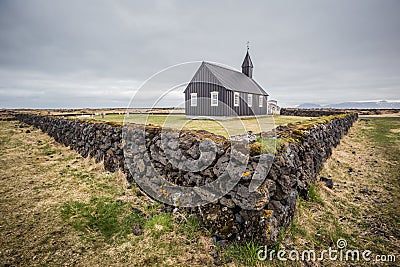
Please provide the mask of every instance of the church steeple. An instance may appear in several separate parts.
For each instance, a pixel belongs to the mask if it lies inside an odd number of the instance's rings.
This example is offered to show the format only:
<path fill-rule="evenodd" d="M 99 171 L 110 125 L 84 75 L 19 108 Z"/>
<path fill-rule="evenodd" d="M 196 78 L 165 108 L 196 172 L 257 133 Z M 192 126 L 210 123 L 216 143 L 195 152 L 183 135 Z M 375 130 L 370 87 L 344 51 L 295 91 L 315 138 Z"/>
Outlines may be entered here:
<path fill-rule="evenodd" d="M 253 66 L 249 53 L 249 42 L 247 42 L 247 52 L 241 67 L 242 67 L 242 73 L 251 78 L 252 78 Z"/>

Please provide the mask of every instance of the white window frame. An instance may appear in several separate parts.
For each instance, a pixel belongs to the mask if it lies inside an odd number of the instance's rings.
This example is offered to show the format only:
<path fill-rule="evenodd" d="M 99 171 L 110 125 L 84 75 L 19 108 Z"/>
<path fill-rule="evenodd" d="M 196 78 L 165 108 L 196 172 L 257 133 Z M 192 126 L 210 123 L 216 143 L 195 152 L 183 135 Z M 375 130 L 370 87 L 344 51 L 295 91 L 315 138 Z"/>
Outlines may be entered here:
<path fill-rule="evenodd" d="M 190 106 L 193 107 L 197 107 L 197 93 L 191 93 L 190 96 L 191 96 L 190 101 Z"/>
<path fill-rule="evenodd" d="M 248 106 L 248 107 L 252 107 L 253 97 L 253 95 L 252 94 L 248 94 L 247 102 Z"/>
<path fill-rule="evenodd" d="M 263 107 L 263 98 L 264 98 L 261 94 L 259 97 L 259 107 Z"/>
<path fill-rule="evenodd" d="M 210 93 L 211 95 L 211 106 L 218 106 L 218 96 L 219 92 L 218 91 L 214 91 Z"/>
<path fill-rule="evenodd" d="M 234 106 L 239 106 L 240 100 L 240 96 L 239 92 L 234 92 Z"/>

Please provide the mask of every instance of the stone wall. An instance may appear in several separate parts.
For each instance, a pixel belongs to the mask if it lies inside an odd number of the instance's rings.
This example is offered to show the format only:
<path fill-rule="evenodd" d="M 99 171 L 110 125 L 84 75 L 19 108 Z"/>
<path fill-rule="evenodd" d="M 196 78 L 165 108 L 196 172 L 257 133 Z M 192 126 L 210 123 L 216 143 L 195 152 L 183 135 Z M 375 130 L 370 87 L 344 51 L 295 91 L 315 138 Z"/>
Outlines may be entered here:
<path fill-rule="evenodd" d="M 280 115 L 293 116 L 299 116 L 314 117 L 323 116 L 336 115 L 348 113 L 357 113 L 360 115 L 373 115 L 388 114 L 392 114 L 399 113 L 400 111 L 399 109 L 338 109 L 326 108 L 312 109 L 290 108 L 281 108 Z"/>
<path fill-rule="evenodd" d="M 261 158 L 256 143 L 250 145 L 251 151 L 246 170 L 246 175 L 242 175 L 238 184 L 226 195 L 213 203 L 193 208 L 180 208 L 186 212 L 195 213 L 218 240 L 245 240 L 254 239 L 261 243 L 270 245 L 276 242 L 280 228 L 288 226 L 294 214 L 298 194 L 307 199 L 309 186 L 316 178 L 325 160 L 331 155 L 333 147 L 337 146 L 358 116 L 354 113 L 323 118 L 300 125 L 281 126 L 276 128 L 276 135 L 287 142 L 277 149 L 274 157 L 267 157 L 271 166 L 269 172 L 264 162 L 259 163 Z M 198 160 L 204 151 L 201 144 L 204 139 L 212 139 L 216 145 L 215 159 L 211 159 L 209 167 L 195 173 L 174 168 L 165 154 L 165 147 L 160 139 L 162 129 L 158 127 L 146 127 L 146 151 L 129 150 L 132 155 L 128 160 L 131 164 L 137 164 L 141 153 L 147 152 L 152 165 L 166 179 L 177 184 L 187 186 L 204 185 L 216 180 L 227 168 L 231 156 L 232 142 L 222 137 L 203 131 L 182 131 L 177 133 L 179 142 L 174 142 L 172 133 L 170 143 L 166 134 L 168 150 L 181 151 L 174 154 L 187 159 Z M 134 178 L 129 172 L 124 157 L 124 142 L 122 138 L 123 129 L 120 125 L 25 114 L 15 114 L 17 119 L 41 129 L 61 143 L 77 151 L 84 157 L 93 157 L 98 162 L 104 160 L 105 170 L 114 171 L 121 169 L 126 173 L 129 182 L 134 183 Z M 262 184 L 254 191 L 249 190 L 251 179 L 263 179 Z M 142 164 L 134 175 L 140 177 L 146 175 L 147 164 Z M 140 140 L 140 133 L 135 137 L 135 129 L 140 126 L 133 126 L 133 139 Z M 173 207 L 166 205 L 165 209 L 171 211 Z"/>
<path fill-rule="evenodd" d="M 293 116 L 315 117 L 324 116 L 337 115 L 346 113 L 346 110 L 330 109 L 310 109 L 290 108 L 281 108 L 280 113 L 280 115 Z"/>

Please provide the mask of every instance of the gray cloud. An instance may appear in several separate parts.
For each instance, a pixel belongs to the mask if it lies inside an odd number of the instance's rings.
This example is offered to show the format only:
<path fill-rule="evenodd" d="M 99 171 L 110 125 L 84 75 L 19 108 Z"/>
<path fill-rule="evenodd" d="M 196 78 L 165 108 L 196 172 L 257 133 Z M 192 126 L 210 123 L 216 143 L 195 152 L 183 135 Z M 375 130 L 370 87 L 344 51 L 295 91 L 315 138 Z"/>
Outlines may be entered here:
<path fill-rule="evenodd" d="M 143 81 L 161 69 L 182 62 L 201 60 L 218 62 L 239 68 L 245 52 L 245 41 L 250 40 L 256 80 L 265 87 L 272 97 L 277 99 L 284 105 L 294 105 L 305 102 L 314 102 L 322 104 L 346 101 L 377 99 L 399 100 L 400 71 L 400 2 L 395 0 L 321 1 L 121 1 L 3 1 L 0 6 L 0 107 L 31 107 L 38 108 L 127 106 L 132 95 Z M 151 105 L 159 92 L 155 90 L 141 103 Z"/>

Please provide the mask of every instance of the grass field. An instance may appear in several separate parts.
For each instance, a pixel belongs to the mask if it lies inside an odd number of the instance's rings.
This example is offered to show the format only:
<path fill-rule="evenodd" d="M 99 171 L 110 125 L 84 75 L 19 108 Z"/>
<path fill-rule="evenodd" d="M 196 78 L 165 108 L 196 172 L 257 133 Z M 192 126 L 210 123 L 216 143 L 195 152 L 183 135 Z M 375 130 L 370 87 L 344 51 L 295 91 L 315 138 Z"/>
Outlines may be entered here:
<path fill-rule="evenodd" d="M 121 173 L 109 173 L 89 159 L 83 159 L 75 152 L 57 143 L 39 130 L 16 121 L 0 121 L 0 262 L 2 266 L 65 265 L 98 266 L 124 265 L 135 266 L 212 266 L 214 262 L 213 254 L 218 253 L 227 266 L 247 266 L 256 264 L 255 254 L 259 248 L 253 243 L 223 247 L 215 247 L 207 230 L 203 229 L 195 217 L 185 217 L 178 212 L 173 215 L 164 213 L 160 205 L 145 196 L 134 186 L 129 186 Z M 290 226 L 281 233 L 278 247 L 283 249 L 326 249 L 339 238 L 346 238 L 349 248 L 368 249 L 375 254 L 396 254 L 396 264 L 400 258 L 400 202 L 400 179 L 399 175 L 400 149 L 400 118 L 363 118 L 358 121 L 336 149 L 321 171 L 321 175 L 333 179 L 335 187 L 331 190 L 318 181 L 313 185 L 309 200 L 299 199 L 296 214 Z M 315 262 L 312 266 L 350 266 L 345 262 Z M 261 264 L 267 266 L 289 266 L 275 260 Z M 307 266 L 301 263 L 290 262 L 291 266 Z M 358 261 L 354 266 L 371 266 Z"/>
<path fill-rule="evenodd" d="M 206 230 L 202 229 L 194 218 L 185 218 L 176 213 L 174 217 L 163 212 L 158 204 L 144 195 L 135 187 L 129 186 L 121 173 L 110 173 L 105 171 L 101 163 L 95 164 L 93 160 L 85 159 L 73 151 L 57 143 L 51 138 L 39 130 L 15 121 L 11 122 L 0 121 L 0 241 L 1 247 L 0 266 L 69 265 L 100 266 L 120 265 L 149 266 L 162 262 L 169 266 L 194 264 L 201 265 L 209 265 L 213 263 L 210 254 L 212 244 Z"/>
<path fill-rule="evenodd" d="M 316 182 L 313 186 L 309 201 L 299 199 L 296 214 L 290 226 L 281 237 L 281 247 L 303 249 L 314 249 L 321 251 L 340 238 L 347 240 L 349 249 L 372 250 L 372 259 L 377 255 L 395 255 L 397 265 L 400 258 L 400 208 L 400 117 L 391 118 L 361 118 L 350 131 L 348 135 L 343 138 L 340 145 L 334 151 L 330 159 L 326 162 L 320 176 L 333 178 L 334 184 L 333 191 L 320 182 Z M 373 261 L 376 265 L 360 261 L 355 266 L 384 266 L 391 263 L 381 263 Z M 345 262 L 323 262 L 328 266 L 350 266 Z"/>
<path fill-rule="evenodd" d="M 186 118 L 185 115 L 159 115 L 153 114 L 149 115 L 145 114 L 131 114 L 125 118 L 125 115 L 115 114 L 106 114 L 103 120 L 100 116 L 95 116 L 95 120 L 101 120 L 109 122 L 123 122 L 127 122 L 141 124 L 149 124 L 178 129 L 205 130 L 209 131 L 213 133 L 227 137 L 230 136 L 242 134 L 248 131 L 251 131 L 255 133 L 267 132 L 279 125 L 283 125 L 289 123 L 305 121 L 311 118 L 309 117 L 283 116 L 278 115 L 270 116 L 264 116 L 257 118 L 246 118 L 240 119 L 220 120 L 216 121 L 210 120 L 191 120 Z"/>

